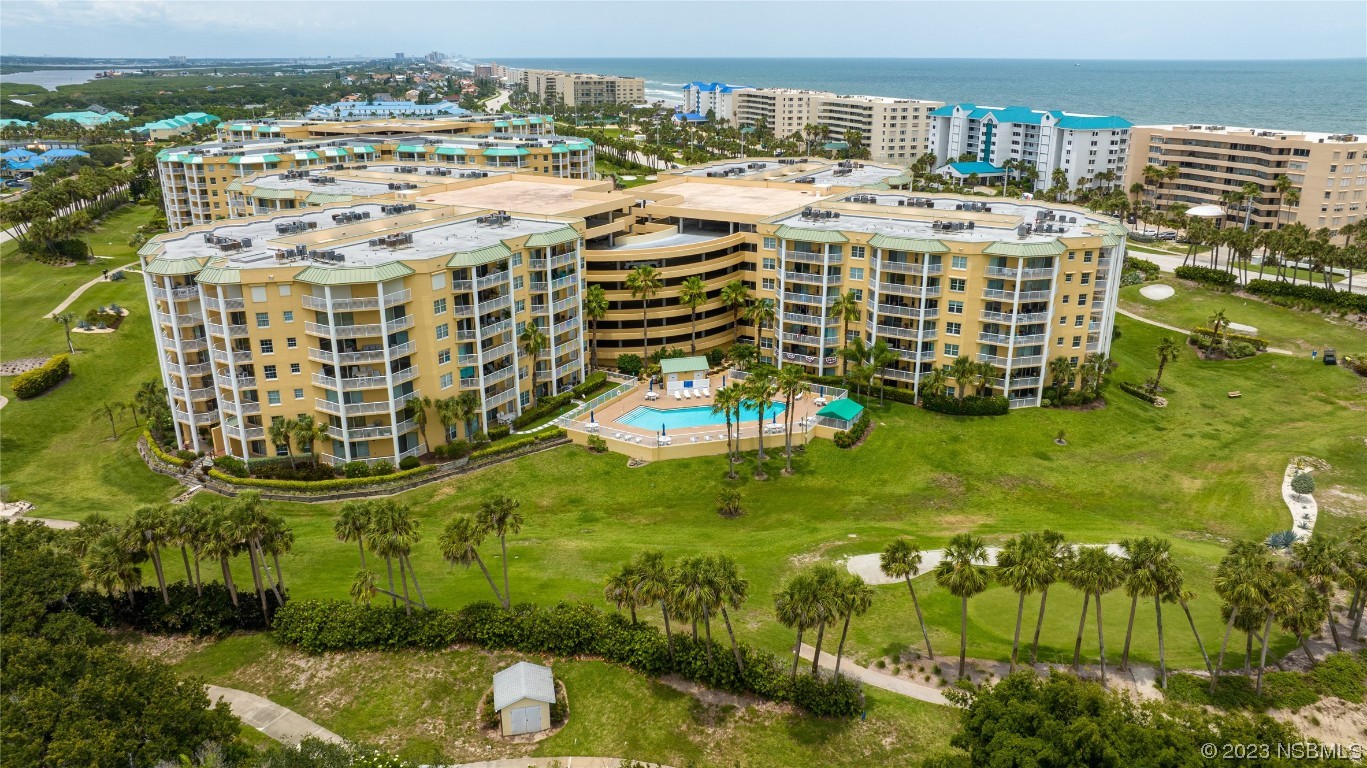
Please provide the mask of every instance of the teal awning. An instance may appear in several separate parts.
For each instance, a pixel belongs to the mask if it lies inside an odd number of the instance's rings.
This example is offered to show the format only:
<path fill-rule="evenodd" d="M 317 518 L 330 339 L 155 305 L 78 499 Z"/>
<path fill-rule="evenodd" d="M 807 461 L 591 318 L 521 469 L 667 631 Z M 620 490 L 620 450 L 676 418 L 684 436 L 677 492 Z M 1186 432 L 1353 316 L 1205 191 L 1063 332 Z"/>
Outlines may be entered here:
<path fill-rule="evenodd" d="M 436 155 L 449 156 L 463 156 L 467 154 L 466 150 L 464 148 L 451 146 L 438 146 L 435 151 Z"/>
<path fill-rule="evenodd" d="M 509 127 L 508 121 L 496 121 L 492 124 L 497 128 L 505 128 Z"/>
<path fill-rule="evenodd" d="M 819 410 L 816 415 L 851 422 L 857 419 L 865 408 L 861 405 L 848 398 L 842 398 L 831 402 Z"/>
<path fill-rule="evenodd" d="M 310 150 L 300 151 L 292 153 L 295 160 L 309 160 L 318 159 L 319 157 L 317 152 Z"/>
<path fill-rule="evenodd" d="M 367 145 L 363 145 L 361 146 L 356 146 L 350 147 L 351 151 L 355 153 L 375 153 L 376 151 L 373 146 Z"/>
<path fill-rule="evenodd" d="M 350 154 L 346 148 L 342 147 L 330 147 L 322 149 L 324 156 L 331 157 L 345 157 Z"/>
<path fill-rule="evenodd" d="M 529 155 L 531 151 L 523 147 L 498 147 L 484 150 L 484 156 L 512 156 Z"/>
<path fill-rule="evenodd" d="M 418 145 L 403 145 L 401 144 L 396 147 L 396 152 L 405 153 L 426 154 L 426 148 Z"/>

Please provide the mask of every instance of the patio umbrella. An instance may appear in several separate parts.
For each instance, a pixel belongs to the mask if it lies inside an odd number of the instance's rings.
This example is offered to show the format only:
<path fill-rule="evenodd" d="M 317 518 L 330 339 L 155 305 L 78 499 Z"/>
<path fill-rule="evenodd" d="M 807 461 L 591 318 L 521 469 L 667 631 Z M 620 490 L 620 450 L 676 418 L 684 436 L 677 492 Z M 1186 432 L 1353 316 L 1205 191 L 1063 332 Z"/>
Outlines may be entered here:
<path fill-rule="evenodd" d="M 652 378 L 648 380 L 648 391 L 652 391 L 653 393 L 653 378 Z"/>
<path fill-rule="evenodd" d="M 662 423 L 661 434 L 661 435 L 665 435 L 666 433 L 665 424 Z"/>
<path fill-rule="evenodd" d="M 727 376 L 723 375 L 722 382 L 722 387 L 726 387 L 726 377 Z"/>
<path fill-rule="evenodd" d="M 590 415 L 590 423 L 594 423 L 595 421 L 594 415 L 594 411 L 591 410 Z"/>
<path fill-rule="evenodd" d="M 776 424 L 777 413 L 776 411 L 773 415 L 771 423 Z"/>

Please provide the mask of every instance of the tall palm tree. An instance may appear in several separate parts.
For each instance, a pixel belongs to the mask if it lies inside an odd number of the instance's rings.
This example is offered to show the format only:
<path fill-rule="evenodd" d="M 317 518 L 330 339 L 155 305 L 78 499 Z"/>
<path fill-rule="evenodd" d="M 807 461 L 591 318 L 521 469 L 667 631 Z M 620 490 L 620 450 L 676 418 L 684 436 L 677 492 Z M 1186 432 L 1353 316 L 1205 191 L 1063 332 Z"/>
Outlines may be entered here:
<path fill-rule="evenodd" d="M 442 426 L 447 446 L 451 444 L 455 426 L 460 422 L 459 407 L 457 397 L 451 396 L 434 400 L 433 405 Z"/>
<path fill-rule="evenodd" d="M 428 411 L 433 405 L 432 399 L 424 395 L 418 395 L 408 400 L 404 407 L 407 417 L 413 419 L 421 434 L 423 443 L 430 453 L 431 444 L 427 434 L 428 418 Z M 536 372 L 533 365 L 533 378 Z"/>
<path fill-rule="evenodd" d="M 968 355 L 959 355 L 951 364 L 948 370 L 948 375 L 956 381 L 958 402 L 962 403 L 966 396 L 976 374 L 976 364 Z"/>
<path fill-rule="evenodd" d="M 296 426 L 293 420 L 283 417 L 274 417 L 266 432 L 269 440 L 276 446 L 284 446 L 292 469 L 296 466 L 291 446 L 293 432 Z"/>
<path fill-rule="evenodd" d="M 1167 364 L 1177 359 L 1181 350 L 1180 345 L 1170 337 L 1164 336 L 1155 348 L 1158 363 L 1158 367 L 1154 380 L 1154 391 L 1158 390 L 1161 384 L 1161 380 Z"/>
<path fill-rule="evenodd" d="M 852 617 L 861 616 L 871 608 L 875 591 L 859 575 L 851 574 L 839 580 L 835 596 L 837 616 L 844 620 L 837 651 L 834 673 L 838 676 L 849 627 Z"/>
<path fill-rule="evenodd" d="M 763 466 L 766 457 L 764 447 L 764 420 L 766 411 L 777 391 L 776 379 L 767 367 L 762 366 L 753 372 L 745 382 L 743 390 L 746 399 L 756 410 L 756 417 L 758 449 L 755 478 L 759 480 L 767 479 Z"/>
<path fill-rule="evenodd" d="M 534 322 L 528 322 L 524 326 L 518 338 L 520 350 L 531 362 L 530 385 L 533 408 L 538 403 L 539 397 L 537 390 L 538 356 L 548 347 L 548 338 Z"/>
<path fill-rule="evenodd" d="M 73 312 L 61 312 L 52 316 L 54 321 L 64 327 L 66 340 L 69 348 L 69 353 L 75 354 L 74 345 L 72 341 L 70 327 L 76 318 Z"/>
<path fill-rule="evenodd" d="M 112 439 L 117 440 L 118 436 L 117 428 L 115 420 L 115 415 L 126 407 L 122 402 L 113 402 L 105 401 L 98 407 L 94 411 L 91 416 L 91 422 L 99 421 L 107 418 L 111 427 Z"/>
<path fill-rule="evenodd" d="M 635 575 L 632 570 L 631 564 L 627 563 L 610 573 L 604 583 L 604 593 L 605 599 L 619 610 L 629 608 L 632 624 L 638 623 L 636 612 L 640 599 L 634 590 Z"/>
<path fill-rule="evenodd" d="M 679 616 L 690 621 L 692 625 L 693 639 L 697 642 L 699 621 L 703 624 L 706 640 L 708 666 L 712 663 L 713 655 L 710 625 L 711 616 L 720 606 L 719 590 L 714 582 L 709 560 L 701 555 L 682 558 L 676 563 L 671 572 L 671 592 L 670 601 Z"/>
<path fill-rule="evenodd" d="M 816 624 L 817 604 L 819 597 L 817 583 L 810 572 L 800 572 L 786 581 L 775 596 L 775 611 L 777 620 L 787 627 L 796 631 L 796 638 L 793 654 L 793 661 L 790 677 L 795 680 L 798 665 L 800 661 L 800 650 L 804 632 Z"/>
<path fill-rule="evenodd" d="M 931 660 L 935 658 L 912 579 L 919 575 L 922 561 L 922 552 L 916 544 L 905 538 L 899 537 L 888 544 L 880 555 L 880 569 L 887 577 L 904 579 L 909 591 L 920 628 L 926 645 L 927 655 Z"/>
<path fill-rule="evenodd" d="M 472 564 L 478 565 L 495 596 L 505 609 L 510 608 L 510 603 L 506 595 L 500 592 L 489 571 L 479 554 L 478 549 L 488 532 L 486 527 L 472 515 L 461 515 L 449 521 L 438 539 L 439 551 L 444 560 L 452 565 L 460 565 L 467 568 Z M 635 619 L 635 607 L 633 603 L 632 609 L 633 623 Z"/>
<path fill-rule="evenodd" d="M 1047 605 L 1047 598 L 1051 585 L 1057 581 L 1068 568 L 1074 556 L 1074 551 L 1062 533 L 1046 529 L 1039 533 L 1041 542 L 1054 566 L 1042 571 L 1041 600 L 1032 642 L 1031 655 L 1031 664 L 1037 663 L 1039 643 Z"/>
<path fill-rule="evenodd" d="M 1241 611 L 1255 612 L 1260 609 L 1262 598 L 1262 585 L 1270 566 L 1265 549 L 1261 543 L 1249 540 L 1235 542 L 1220 561 L 1214 579 L 1214 590 L 1224 601 L 1228 609 L 1228 618 L 1219 654 L 1211 679 L 1210 691 L 1214 692 L 1224 665 L 1224 659 L 1229 638 Z"/>
<path fill-rule="evenodd" d="M 370 534 L 373 523 L 373 506 L 371 502 L 363 501 L 351 501 L 342 505 L 333 527 L 334 534 L 337 540 L 343 542 L 356 542 L 360 557 L 360 570 L 367 570 L 365 555 L 365 539 Z"/>
<path fill-rule="evenodd" d="M 1340 539 L 1316 531 L 1307 540 L 1295 542 L 1292 547 L 1292 571 L 1319 592 L 1329 598 L 1327 616 L 1336 651 L 1342 649 L 1333 607 L 1333 594 L 1335 583 L 1341 575 L 1341 565 L 1345 558 L 1345 550 Z"/>
<path fill-rule="evenodd" d="M 509 605 L 511 600 L 508 574 L 507 537 L 510 533 L 514 535 L 520 532 L 524 519 L 519 510 L 520 502 L 504 495 L 496 495 L 480 503 L 479 519 L 487 533 L 497 536 L 500 541 L 503 572 L 503 594 Z"/>
<path fill-rule="evenodd" d="M 950 539 L 941 559 L 934 572 L 937 584 L 961 600 L 960 654 L 958 672 L 959 680 L 965 676 L 968 600 L 986 590 L 991 580 L 990 570 L 986 564 L 987 552 L 982 538 L 968 533 L 956 535 Z"/>
<path fill-rule="evenodd" d="M 632 297 L 642 300 L 642 337 L 643 343 L 642 358 L 649 357 L 648 320 L 648 312 L 649 300 L 657 294 L 663 287 L 663 281 L 658 271 L 651 265 L 640 265 L 628 274 L 624 284 L 630 290 Z"/>
<path fill-rule="evenodd" d="M 312 415 L 305 414 L 299 417 L 294 424 L 293 434 L 297 447 L 308 455 L 314 467 L 318 465 L 318 459 L 314 448 L 317 442 L 327 439 L 328 435 L 326 426 L 315 421 Z"/>
<path fill-rule="evenodd" d="M 589 321 L 590 335 L 590 368 L 596 368 L 598 350 L 596 336 L 598 322 L 606 317 L 609 307 L 609 303 L 602 285 L 594 284 L 588 286 L 585 291 L 583 303 L 583 316 Z"/>
<path fill-rule="evenodd" d="M 796 410 L 795 405 L 797 398 L 811 389 L 806 380 L 806 373 L 797 366 L 785 366 L 779 370 L 775 380 L 777 394 L 784 398 L 785 408 L 784 412 L 785 442 L 785 475 L 793 475 L 792 460 L 792 439 L 793 417 Z"/>
<path fill-rule="evenodd" d="M 411 574 L 419 599 L 419 606 L 426 607 L 416 575 L 412 570 L 409 558 L 412 548 L 421 538 L 419 531 L 421 521 L 413 517 L 409 508 L 405 505 L 386 500 L 377 503 L 374 511 L 371 548 L 379 555 L 385 558 L 388 570 L 391 595 L 395 595 L 392 562 L 398 561 L 402 593 L 406 613 L 411 615 L 413 602 L 409 596 L 408 579 Z"/>
<path fill-rule="evenodd" d="M 732 411 L 738 408 L 744 400 L 743 385 L 738 382 L 720 388 L 714 393 L 712 413 L 720 413 L 724 415 L 727 429 L 727 478 L 733 480 L 737 478 L 735 470 L 736 456 L 739 452 L 739 422 L 736 426 L 736 434 L 734 440 L 732 432 Z"/>
<path fill-rule="evenodd" d="M 1215 312 L 1208 320 L 1212 331 L 1212 335 L 1218 340 L 1220 336 L 1222 328 L 1228 323 L 1224 309 L 1220 309 Z"/>
<path fill-rule="evenodd" d="M 136 564 L 136 557 L 124 544 L 116 531 L 107 531 L 92 540 L 81 562 L 82 570 L 86 578 L 96 585 L 102 587 L 112 599 L 117 592 L 122 592 L 132 606 L 136 604 L 135 593 L 142 580 L 141 570 Z"/>
<path fill-rule="evenodd" d="M 696 354 L 696 318 L 698 308 L 707 301 L 707 286 L 701 277 L 695 275 L 688 277 L 680 286 L 679 303 L 689 307 L 691 328 L 690 335 L 690 354 Z"/>
<path fill-rule="evenodd" d="M 226 506 L 220 503 L 210 506 L 206 511 L 205 537 L 200 549 L 206 557 L 219 561 L 224 581 L 234 606 L 239 606 L 238 595 L 229 562 L 239 551 L 240 545 L 233 527 L 231 517 Z"/>
<path fill-rule="evenodd" d="M 675 656 L 670 623 L 670 610 L 669 601 L 672 591 L 671 572 L 664 559 L 663 552 L 653 550 L 640 553 L 631 563 L 631 570 L 634 577 L 634 590 L 641 604 L 658 603 L 661 608 L 671 665 L 674 663 Z"/>
<path fill-rule="evenodd" d="M 1018 594 L 1018 605 L 1012 650 L 1010 671 L 1014 672 L 1016 667 L 1025 600 L 1026 596 L 1042 589 L 1057 577 L 1055 572 L 1057 565 L 1047 543 L 1039 533 L 1027 532 L 1008 540 L 1003 546 L 997 557 L 995 576 L 998 582 L 1008 587 Z"/>
<path fill-rule="evenodd" d="M 1105 547 L 1083 547 L 1079 551 L 1071 569 L 1065 575 L 1071 584 L 1096 600 L 1096 616 L 1100 654 L 1101 683 L 1106 686 L 1104 630 L 1101 601 L 1104 594 L 1113 590 L 1122 584 L 1125 578 L 1124 567 L 1120 560 Z M 1074 668 L 1078 667 L 1078 649 L 1075 649 Z M 1083 625 L 1085 625 L 1086 602 L 1084 601 Z M 1082 629 L 1080 625 L 1078 639 L 1080 645 Z"/>
<path fill-rule="evenodd" d="M 841 579 L 840 573 L 836 567 L 828 563 L 819 563 L 811 567 L 810 572 L 816 584 L 816 599 L 813 605 L 815 624 L 817 628 L 817 636 L 814 649 L 811 673 L 817 675 L 819 667 L 819 659 L 827 626 L 839 619 L 838 595 Z"/>
<path fill-rule="evenodd" d="M 349 591 L 353 604 L 369 607 L 375 594 L 379 591 L 376 581 L 376 575 L 373 571 L 362 569 L 356 573 Z"/>
<path fill-rule="evenodd" d="M 871 347 L 869 353 L 869 368 L 871 372 L 876 372 L 880 379 L 880 391 L 879 403 L 882 407 L 885 402 L 885 393 L 888 387 L 887 378 L 887 372 L 900 358 L 898 352 L 892 349 L 885 339 L 878 339 Z M 993 372 L 990 365 L 983 363 L 982 367 L 986 368 L 989 375 Z"/>
<path fill-rule="evenodd" d="M 861 335 L 857 335 L 844 346 L 836 352 L 843 361 L 855 364 L 855 370 L 851 373 L 847 368 L 844 375 L 847 380 L 854 380 L 856 395 L 858 395 L 858 385 L 864 378 L 868 362 L 873 354 L 870 346 Z"/>
<path fill-rule="evenodd" d="M 842 347 L 849 343 L 848 326 L 850 322 L 856 322 L 860 319 L 862 303 L 854 289 L 850 289 L 836 299 L 829 307 L 828 312 L 830 317 L 835 317 L 841 319 L 841 328 L 840 343 Z M 842 365 L 841 376 L 847 375 L 848 359 L 842 357 Z"/>
<path fill-rule="evenodd" d="M 1256 673 L 1255 695 L 1260 695 L 1263 675 L 1267 660 L 1267 651 L 1274 622 L 1283 617 L 1296 611 L 1304 588 L 1294 575 L 1285 569 L 1278 568 L 1271 571 L 1263 586 L 1263 595 L 1264 607 L 1267 613 L 1261 639 L 1261 654 Z"/>
<path fill-rule="evenodd" d="M 775 303 L 770 299 L 762 298 L 754 301 L 747 308 L 745 313 L 748 320 L 756 326 L 756 343 L 762 350 L 763 330 L 767 325 L 776 329 L 777 311 Z M 774 347 L 775 363 L 777 364 L 780 358 L 780 342 L 775 329 Z"/>
<path fill-rule="evenodd" d="M 748 595 L 749 583 L 742 577 L 735 561 L 726 555 L 709 556 L 709 566 L 719 599 L 718 606 L 723 618 L 731 644 L 738 672 L 744 673 L 744 666 L 741 651 L 736 639 L 730 618 L 728 608 L 739 609 L 744 603 Z"/>
<path fill-rule="evenodd" d="M 470 434 L 470 422 L 475 420 L 475 431 L 483 431 L 483 421 L 480 417 L 481 413 L 482 401 L 478 393 L 468 389 L 456 396 L 454 406 L 455 414 L 459 420 L 466 428 L 467 438 Z"/>
<path fill-rule="evenodd" d="M 145 505 L 138 508 L 124 526 L 121 533 L 124 547 L 145 557 L 152 562 L 164 604 L 169 606 L 169 597 L 161 557 L 161 550 L 168 545 L 170 537 L 170 516 L 168 507 Z"/>
<path fill-rule="evenodd" d="M 1131 601 L 1120 665 L 1122 671 L 1127 673 L 1134 623 L 1140 597 L 1158 597 L 1163 590 L 1157 570 L 1160 553 L 1169 547 L 1166 541 L 1151 537 L 1137 538 L 1129 538 L 1121 540 L 1120 545 L 1125 554 L 1124 566 L 1125 572 L 1123 587 Z"/>
<path fill-rule="evenodd" d="M 187 582 L 195 587 L 198 595 L 202 596 L 202 581 L 199 577 L 199 547 L 203 537 L 203 522 L 201 514 L 193 505 L 181 504 L 170 507 L 168 526 L 169 534 L 168 542 L 172 545 L 180 548 L 186 572 Z M 191 551 L 194 556 L 194 570 L 191 569 Z"/>
<path fill-rule="evenodd" d="M 741 313 L 749 303 L 751 297 L 749 290 L 745 283 L 739 279 L 735 279 L 724 285 L 721 291 L 721 299 L 724 305 L 733 311 L 733 330 L 738 327 Z"/>
<path fill-rule="evenodd" d="M 1322 627 L 1328 614 L 1329 598 L 1308 584 L 1303 584 L 1298 599 L 1291 611 L 1282 615 L 1280 622 L 1282 629 L 1294 635 L 1313 669 L 1317 662 L 1306 640 Z"/>

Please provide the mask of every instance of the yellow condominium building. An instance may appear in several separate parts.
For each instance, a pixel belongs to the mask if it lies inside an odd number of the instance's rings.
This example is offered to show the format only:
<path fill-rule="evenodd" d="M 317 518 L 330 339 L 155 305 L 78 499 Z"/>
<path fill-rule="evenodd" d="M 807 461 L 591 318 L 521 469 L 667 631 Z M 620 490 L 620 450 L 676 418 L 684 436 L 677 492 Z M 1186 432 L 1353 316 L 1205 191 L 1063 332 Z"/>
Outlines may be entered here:
<path fill-rule="evenodd" d="M 1367 137 L 1349 134 L 1334 134 L 1203 125 L 1169 125 L 1132 127 L 1125 186 L 1145 182 L 1144 167 L 1177 168 L 1177 177 L 1164 179 L 1145 190 L 1146 199 L 1160 211 L 1179 203 L 1191 207 L 1204 204 L 1221 204 L 1224 192 L 1239 192 L 1249 181 L 1259 186 L 1258 196 L 1246 210 L 1242 205 L 1228 210 L 1227 226 L 1243 226 L 1246 217 L 1251 229 L 1270 229 L 1298 222 L 1313 229 L 1326 228 L 1334 230 L 1362 219 L 1367 187 Z M 1275 185 L 1285 175 L 1299 197 L 1284 198 Z"/>
<path fill-rule="evenodd" d="M 929 150 L 931 112 L 942 106 L 944 102 L 859 95 L 839 95 L 828 92 L 794 89 L 766 88 L 735 91 L 733 95 L 734 114 L 720 116 L 740 125 L 753 126 L 763 122 L 775 135 L 784 136 L 802 132 L 806 125 L 817 125 L 826 129 L 829 138 L 842 141 L 847 130 L 860 131 L 863 143 L 875 160 L 893 160 L 908 164 Z"/>
<path fill-rule="evenodd" d="M 169 394 L 178 440 L 184 447 L 247 458 L 271 456 L 283 451 L 268 438 L 272 422 L 309 416 L 327 429 L 317 451 L 326 463 L 399 461 L 420 454 L 444 435 L 435 409 L 427 408 L 428 435 L 407 406 L 474 392 L 478 400 L 475 418 L 450 430 L 461 437 L 511 419 L 539 396 L 565 391 L 585 378 L 581 321 L 581 221 L 546 216 L 529 217 L 425 203 L 376 201 L 278 213 L 196 227 L 156 237 L 140 250 L 162 375 Z M 544 337 L 542 351 L 532 360 L 518 338 L 527 325 L 535 325 Z"/>
<path fill-rule="evenodd" d="M 517 70 L 513 79 L 531 94 L 546 103 L 560 103 L 570 107 L 606 104 L 645 104 L 645 84 L 642 78 L 624 77 L 545 70 Z"/>

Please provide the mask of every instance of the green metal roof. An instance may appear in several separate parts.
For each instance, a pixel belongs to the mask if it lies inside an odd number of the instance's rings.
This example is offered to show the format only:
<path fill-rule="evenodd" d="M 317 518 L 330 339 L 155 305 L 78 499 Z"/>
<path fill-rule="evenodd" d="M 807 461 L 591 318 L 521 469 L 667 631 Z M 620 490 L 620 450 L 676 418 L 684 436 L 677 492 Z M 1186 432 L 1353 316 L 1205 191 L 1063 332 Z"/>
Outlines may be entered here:
<path fill-rule="evenodd" d="M 467 155 L 467 151 L 464 148 L 451 146 L 438 146 L 435 151 L 436 155 L 451 156 L 462 156 Z"/>
<path fill-rule="evenodd" d="M 350 148 L 353 153 L 375 153 L 376 151 L 374 147 L 370 145 L 363 145 L 350 147 Z"/>
<path fill-rule="evenodd" d="M 232 269 L 224 267 L 206 267 L 197 275 L 196 279 L 198 283 L 219 284 L 240 284 L 240 271 L 236 269 Z"/>
<path fill-rule="evenodd" d="M 831 402 L 817 412 L 817 416 L 831 417 L 849 422 L 856 420 L 863 411 L 864 407 L 848 398 L 842 398 Z"/>
<path fill-rule="evenodd" d="M 508 246 L 502 243 L 498 243 L 469 251 L 455 253 L 447 262 L 448 267 L 471 267 L 485 264 L 511 257 L 513 252 Z"/>
<path fill-rule="evenodd" d="M 779 238 L 787 240 L 797 240 L 806 242 L 829 243 L 848 243 L 848 238 L 836 231 L 805 229 L 782 224 L 775 233 Z"/>
<path fill-rule="evenodd" d="M 875 247 L 887 250 L 896 250 L 923 253 L 944 253 L 949 251 L 948 247 L 940 240 L 890 236 L 879 233 L 870 238 L 869 244 Z"/>
<path fill-rule="evenodd" d="M 413 269 L 399 262 L 391 262 L 382 265 L 367 267 L 329 268 L 318 266 L 307 267 L 294 276 L 294 281 L 320 285 L 335 285 L 373 283 L 405 276 L 415 273 Z"/>
<path fill-rule="evenodd" d="M 396 152 L 420 154 L 426 154 L 427 150 L 424 146 L 416 145 L 407 145 L 399 144 L 395 150 Z"/>
<path fill-rule="evenodd" d="M 661 374 L 667 374 L 689 373 L 709 370 L 709 365 L 705 356 L 693 356 L 691 357 L 667 358 L 660 361 Z"/>
<path fill-rule="evenodd" d="M 516 118 L 511 121 L 511 125 L 516 126 L 524 126 L 528 124 L 527 120 L 523 118 Z"/>
<path fill-rule="evenodd" d="M 305 198 L 305 202 L 312 205 L 322 205 L 330 203 L 348 202 L 353 199 L 351 195 L 319 192 L 312 192 Z"/>
<path fill-rule="evenodd" d="M 533 125 L 542 123 L 543 121 L 541 117 L 537 116 L 533 116 L 528 119 L 528 123 Z"/>
<path fill-rule="evenodd" d="M 844 141 L 831 141 L 822 145 L 822 149 L 826 151 L 841 150 L 845 150 L 849 148 L 849 144 Z"/>
<path fill-rule="evenodd" d="M 244 124 L 235 124 L 228 125 L 229 131 L 244 131 L 251 130 L 251 126 Z"/>
<path fill-rule="evenodd" d="M 493 126 L 497 128 L 505 128 L 509 127 L 509 122 L 505 120 L 506 121 L 494 121 Z"/>
<path fill-rule="evenodd" d="M 995 242 L 983 250 L 985 254 L 1018 257 L 1029 257 L 1060 256 L 1066 252 L 1065 246 L 1056 240 L 1036 243 L 1010 242 Z"/>
<path fill-rule="evenodd" d="M 258 188 L 250 191 L 250 196 L 254 198 L 275 200 L 284 199 L 294 199 L 295 195 L 295 190 L 285 189 L 274 189 Z"/>
<path fill-rule="evenodd" d="M 572 151 L 585 151 L 593 148 L 594 145 L 592 141 L 586 139 L 574 142 L 567 142 L 566 147 Z"/>
<path fill-rule="evenodd" d="M 292 152 L 294 160 L 307 160 L 318 159 L 319 157 L 317 152 L 310 150 L 303 151 Z"/>
<path fill-rule="evenodd" d="M 547 232 L 534 234 L 526 242 L 526 247 L 547 247 L 579 239 L 579 234 L 573 227 L 565 226 L 565 227 Z"/>
<path fill-rule="evenodd" d="M 324 156 L 331 157 L 344 157 L 350 154 L 348 150 L 344 147 L 329 147 L 322 150 Z"/>
<path fill-rule="evenodd" d="M 1109 233 L 1103 236 L 1103 247 L 1114 247 L 1120 245 L 1123 241 L 1122 237 Z"/>
<path fill-rule="evenodd" d="M 563 144 L 556 144 L 551 146 L 551 150 L 552 154 L 567 154 L 571 151 L 568 146 Z"/>
<path fill-rule="evenodd" d="M 531 150 L 521 147 L 499 147 L 487 149 L 482 153 L 486 156 L 510 156 L 529 155 Z"/>
<path fill-rule="evenodd" d="M 253 155 L 235 156 L 229 159 L 229 164 L 246 164 L 269 163 L 277 163 L 280 159 L 277 155 L 269 154 L 263 155 Z"/>
<path fill-rule="evenodd" d="M 197 273 L 202 270 L 205 264 L 209 261 L 208 257 L 200 258 L 173 259 L 157 258 L 149 263 L 145 270 L 147 273 L 167 276 L 191 274 Z"/>

